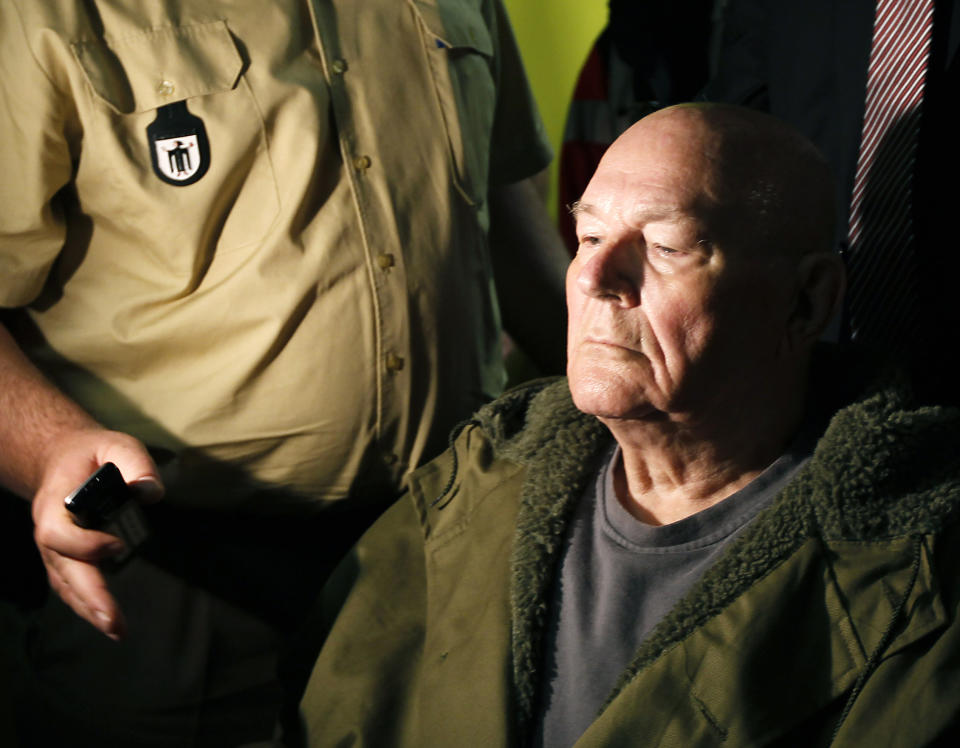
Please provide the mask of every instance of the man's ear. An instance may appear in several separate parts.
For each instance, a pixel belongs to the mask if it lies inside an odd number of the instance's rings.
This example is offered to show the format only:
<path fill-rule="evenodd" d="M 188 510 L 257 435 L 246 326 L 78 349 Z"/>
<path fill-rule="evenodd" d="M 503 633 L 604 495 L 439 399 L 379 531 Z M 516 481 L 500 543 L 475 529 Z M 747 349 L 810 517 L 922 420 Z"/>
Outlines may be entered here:
<path fill-rule="evenodd" d="M 798 285 L 793 309 L 788 322 L 785 343 L 787 350 L 795 352 L 808 347 L 817 341 L 832 319 L 839 310 L 845 287 L 845 272 L 843 263 L 838 255 L 828 252 L 818 252 L 802 256 L 797 266 Z"/>

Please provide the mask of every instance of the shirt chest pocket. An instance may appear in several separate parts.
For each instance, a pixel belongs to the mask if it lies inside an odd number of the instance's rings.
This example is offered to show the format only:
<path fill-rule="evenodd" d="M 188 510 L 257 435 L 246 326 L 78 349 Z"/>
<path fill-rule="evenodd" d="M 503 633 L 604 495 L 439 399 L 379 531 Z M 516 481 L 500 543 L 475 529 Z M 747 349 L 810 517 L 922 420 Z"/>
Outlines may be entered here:
<path fill-rule="evenodd" d="M 263 120 L 243 74 L 248 63 L 224 20 L 154 29 L 100 40 L 75 42 L 70 46 L 92 94 L 77 104 L 83 132 L 76 181 L 83 209 L 112 241 L 129 242 L 130 251 L 148 251 L 172 273 L 204 274 L 213 262 L 240 248 L 256 248 L 273 224 L 280 209 L 276 181 L 269 157 Z M 147 131 L 153 122 L 163 125 L 151 138 Z"/>
<path fill-rule="evenodd" d="M 490 32 L 480 10 L 464 0 L 414 0 L 412 5 L 419 20 L 425 51 L 450 149 L 457 186 L 467 201 L 473 204 L 485 200 L 488 185 L 490 145 L 497 100 L 494 71 L 495 51 Z"/>

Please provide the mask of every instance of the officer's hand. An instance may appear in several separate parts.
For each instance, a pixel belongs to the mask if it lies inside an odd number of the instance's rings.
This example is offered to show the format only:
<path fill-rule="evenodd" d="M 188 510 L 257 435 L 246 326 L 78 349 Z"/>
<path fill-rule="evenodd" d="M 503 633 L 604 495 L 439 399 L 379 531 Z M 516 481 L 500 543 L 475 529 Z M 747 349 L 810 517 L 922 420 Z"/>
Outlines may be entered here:
<path fill-rule="evenodd" d="M 132 436 L 103 429 L 93 428 L 69 432 L 52 443 L 39 487 L 31 504 L 37 545 L 46 568 L 51 587 L 75 612 L 109 637 L 117 640 L 124 634 L 125 624 L 121 610 L 108 590 L 96 561 L 118 554 L 123 550 L 123 542 L 115 536 L 99 531 L 83 529 L 76 525 L 63 500 L 104 463 L 113 462 L 144 504 L 159 500 L 163 490 L 156 466 L 143 445 Z"/>

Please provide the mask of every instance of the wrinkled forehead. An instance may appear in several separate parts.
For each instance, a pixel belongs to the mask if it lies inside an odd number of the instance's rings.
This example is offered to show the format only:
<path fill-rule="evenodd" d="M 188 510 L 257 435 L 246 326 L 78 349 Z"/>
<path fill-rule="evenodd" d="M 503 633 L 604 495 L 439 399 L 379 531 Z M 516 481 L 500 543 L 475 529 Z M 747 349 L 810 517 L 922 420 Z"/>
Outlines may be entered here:
<path fill-rule="evenodd" d="M 655 218 L 660 219 L 677 218 L 694 213 L 705 215 L 716 204 L 717 182 L 714 164 L 704 149 L 675 138 L 638 138 L 617 142 L 608 150 L 580 199 L 572 208 L 575 219 L 614 218 L 631 225 Z"/>

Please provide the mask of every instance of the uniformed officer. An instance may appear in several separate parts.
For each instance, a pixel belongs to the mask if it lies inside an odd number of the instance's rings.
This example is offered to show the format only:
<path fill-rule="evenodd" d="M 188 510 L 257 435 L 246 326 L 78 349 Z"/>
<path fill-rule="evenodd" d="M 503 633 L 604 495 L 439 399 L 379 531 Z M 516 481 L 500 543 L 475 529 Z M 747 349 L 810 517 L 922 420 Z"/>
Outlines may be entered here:
<path fill-rule="evenodd" d="M 500 309 L 492 280 L 496 272 L 506 326 L 544 362 L 562 350 L 562 274 L 549 258 L 545 219 L 527 181 L 550 157 L 500 0 L 273 0 L 266 3 L 18 0 L 0 5 L 0 131 L 4 179 L 0 191 L 0 306 L 7 308 L 0 335 L 0 481 L 32 502 L 37 541 L 54 594 L 25 626 L 20 696 L 34 742 L 69 734 L 72 745 L 236 745 L 270 737 L 277 716 L 277 656 L 339 551 L 400 491 L 411 469 L 442 446 L 449 428 L 501 388 Z M 113 461 L 144 503 L 167 497 L 145 509 L 152 535 L 136 558 L 105 580 L 96 562 L 122 550 L 117 537 L 73 525 L 62 500 L 94 470 Z"/>

